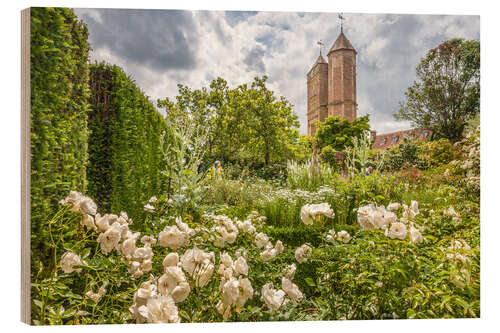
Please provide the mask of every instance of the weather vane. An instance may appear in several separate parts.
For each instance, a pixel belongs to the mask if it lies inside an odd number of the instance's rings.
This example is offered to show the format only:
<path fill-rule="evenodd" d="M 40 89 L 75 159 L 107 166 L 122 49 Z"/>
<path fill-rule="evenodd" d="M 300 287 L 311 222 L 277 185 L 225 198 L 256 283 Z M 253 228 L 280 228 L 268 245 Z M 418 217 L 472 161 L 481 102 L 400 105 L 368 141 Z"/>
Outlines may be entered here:
<path fill-rule="evenodd" d="M 338 15 L 339 21 L 340 19 L 341 32 L 343 32 L 343 20 L 345 20 L 344 15 L 343 17 L 343 13 L 341 13 Z"/>
<path fill-rule="evenodd" d="M 320 52 L 320 57 L 322 54 L 322 48 L 324 44 L 323 44 L 322 40 L 318 40 L 320 41 L 317 41 L 318 46 L 319 44 Z"/>

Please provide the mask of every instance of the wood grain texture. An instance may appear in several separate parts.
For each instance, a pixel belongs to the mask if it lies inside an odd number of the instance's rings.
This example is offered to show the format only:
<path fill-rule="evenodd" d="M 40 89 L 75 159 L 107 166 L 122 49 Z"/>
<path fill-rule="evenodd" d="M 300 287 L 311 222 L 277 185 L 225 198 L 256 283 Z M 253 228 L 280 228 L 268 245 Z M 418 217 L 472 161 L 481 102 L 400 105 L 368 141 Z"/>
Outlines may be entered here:
<path fill-rule="evenodd" d="M 30 8 L 21 11 L 21 111 L 21 321 L 27 324 L 31 324 L 30 273 L 30 188 L 30 105 L 31 107 L 30 98 Z"/>

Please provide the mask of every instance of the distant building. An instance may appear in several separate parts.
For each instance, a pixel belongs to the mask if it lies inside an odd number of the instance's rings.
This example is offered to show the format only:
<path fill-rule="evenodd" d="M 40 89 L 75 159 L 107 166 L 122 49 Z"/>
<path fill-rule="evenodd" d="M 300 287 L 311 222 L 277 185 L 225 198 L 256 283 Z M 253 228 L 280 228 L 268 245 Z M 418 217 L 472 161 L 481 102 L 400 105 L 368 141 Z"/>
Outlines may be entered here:
<path fill-rule="evenodd" d="M 371 138 L 374 142 L 372 148 L 384 150 L 390 147 L 395 146 L 400 144 L 405 136 L 406 136 L 417 141 L 423 141 L 431 135 L 431 131 L 423 129 L 409 129 L 411 130 L 406 130 L 389 133 L 378 135 L 377 136 L 376 131 L 371 131 Z"/>
<path fill-rule="evenodd" d="M 354 48 L 341 29 L 341 32 L 327 54 L 328 62 L 326 62 L 321 53 L 307 74 L 307 133 L 313 136 L 316 132 L 317 121 L 322 122 L 329 116 L 340 116 L 351 121 L 357 118 L 356 81 L 356 60 L 357 52 Z M 399 144 L 405 135 L 416 139 L 422 141 L 430 135 L 431 131 L 423 129 L 411 129 L 396 132 L 377 135 L 375 131 L 371 131 L 371 135 L 374 140 L 373 149 L 385 149 Z"/>

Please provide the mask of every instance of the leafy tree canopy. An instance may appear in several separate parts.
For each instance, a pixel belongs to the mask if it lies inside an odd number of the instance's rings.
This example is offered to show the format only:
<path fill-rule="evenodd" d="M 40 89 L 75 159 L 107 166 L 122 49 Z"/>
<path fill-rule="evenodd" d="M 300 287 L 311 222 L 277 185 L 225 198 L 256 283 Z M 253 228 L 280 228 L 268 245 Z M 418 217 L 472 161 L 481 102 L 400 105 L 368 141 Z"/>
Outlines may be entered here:
<path fill-rule="evenodd" d="M 467 121 L 479 113 L 480 103 L 480 42 L 475 40 L 451 39 L 442 43 L 437 47 L 429 51 L 416 68 L 416 79 L 405 93 L 405 101 L 400 103 L 400 108 L 395 118 L 399 120 L 410 120 L 415 127 L 431 129 L 435 136 L 447 138 L 453 141 L 458 141 L 462 137 Z"/>
<path fill-rule="evenodd" d="M 369 122 L 369 115 L 365 115 L 352 121 L 336 116 L 330 116 L 323 122 L 319 124 L 316 132 L 315 137 L 320 147 L 329 146 L 336 151 L 342 151 L 353 145 L 353 138 L 360 138 L 364 132 L 370 129 L 368 122 Z"/>

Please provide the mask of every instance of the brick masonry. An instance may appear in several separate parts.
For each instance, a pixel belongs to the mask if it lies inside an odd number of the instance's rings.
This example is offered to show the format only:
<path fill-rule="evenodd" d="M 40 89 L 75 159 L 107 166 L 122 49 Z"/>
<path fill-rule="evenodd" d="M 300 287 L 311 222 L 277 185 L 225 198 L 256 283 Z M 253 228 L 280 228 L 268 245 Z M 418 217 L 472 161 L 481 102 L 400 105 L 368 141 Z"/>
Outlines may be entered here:
<path fill-rule="evenodd" d="M 317 122 L 323 122 L 329 115 L 338 116 L 351 120 L 357 119 L 356 81 L 356 59 L 357 53 L 342 31 L 328 52 L 328 62 L 320 55 L 310 70 L 307 74 L 307 117 L 308 123 L 307 127 L 309 135 L 314 135 L 316 131 Z M 423 129 L 411 129 L 407 130 L 377 135 L 375 131 L 371 131 L 371 136 L 374 140 L 373 149 L 386 149 L 392 146 L 398 145 L 402 140 L 404 136 L 409 136 L 414 138 L 419 141 L 422 141 L 431 134 L 431 131 Z"/>

